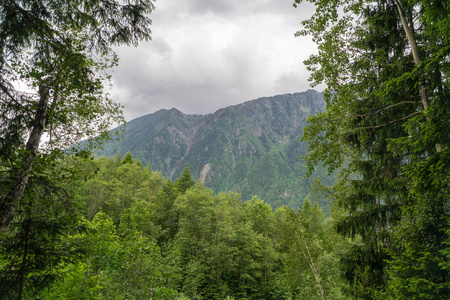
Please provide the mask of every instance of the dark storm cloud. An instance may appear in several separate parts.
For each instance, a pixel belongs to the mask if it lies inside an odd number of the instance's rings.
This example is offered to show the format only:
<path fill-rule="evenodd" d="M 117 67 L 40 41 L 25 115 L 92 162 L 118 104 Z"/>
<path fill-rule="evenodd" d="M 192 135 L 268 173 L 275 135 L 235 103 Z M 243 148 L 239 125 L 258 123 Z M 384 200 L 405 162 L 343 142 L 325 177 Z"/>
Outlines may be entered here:
<path fill-rule="evenodd" d="M 300 21 L 307 17 L 311 7 L 305 6 L 301 9 L 294 9 L 290 0 L 229 1 L 209 0 L 167 0 L 156 2 L 157 8 L 152 17 L 153 41 L 141 44 L 136 48 L 119 48 L 117 52 L 120 58 L 120 64 L 114 71 L 112 97 L 125 105 L 125 116 L 127 120 L 164 108 L 168 109 L 175 107 L 186 113 L 201 114 L 210 113 L 220 108 L 264 96 L 308 90 L 307 73 L 302 61 L 308 57 L 314 46 L 308 39 L 294 39 L 294 34 L 300 27 Z"/>

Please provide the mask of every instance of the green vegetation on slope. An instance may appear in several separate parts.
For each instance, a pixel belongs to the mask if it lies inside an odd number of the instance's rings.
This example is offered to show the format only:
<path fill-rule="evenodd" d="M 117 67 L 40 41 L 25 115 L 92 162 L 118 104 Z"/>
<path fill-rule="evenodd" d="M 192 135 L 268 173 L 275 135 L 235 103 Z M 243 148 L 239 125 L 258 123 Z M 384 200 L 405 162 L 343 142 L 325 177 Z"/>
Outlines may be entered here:
<path fill-rule="evenodd" d="M 185 165 L 189 164 L 194 178 L 204 180 L 204 184 L 218 193 L 232 191 L 240 193 L 244 199 L 257 195 L 275 208 L 285 204 L 294 209 L 300 208 L 305 198 L 310 196 L 312 179 L 304 178 L 306 173 L 306 163 L 298 158 L 307 153 L 307 144 L 299 141 L 306 123 L 306 118 L 323 108 L 323 94 L 312 90 L 306 92 L 262 98 L 222 109 L 210 115 L 196 116 L 185 115 L 175 109 L 169 111 L 163 110 L 128 122 L 123 140 L 108 143 L 99 154 L 113 156 L 118 153 L 130 152 L 134 156 L 149 164 L 153 170 L 161 171 L 165 177 L 174 178 L 179 177 Z M 335 180 L 328 176 L 324 169 L 320 169 L 312 177 L 318 177 L 328 185 Z M 329 213 L 329 204 L 322 198 L 320 204 Z"/>

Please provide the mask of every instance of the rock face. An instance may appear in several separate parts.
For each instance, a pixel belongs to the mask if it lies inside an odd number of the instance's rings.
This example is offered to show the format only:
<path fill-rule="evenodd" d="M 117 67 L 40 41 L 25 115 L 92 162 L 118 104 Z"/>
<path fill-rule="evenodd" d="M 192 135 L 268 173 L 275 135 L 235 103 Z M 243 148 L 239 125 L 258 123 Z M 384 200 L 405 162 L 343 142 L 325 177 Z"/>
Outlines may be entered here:
<path fill-rule="evenodd" d="M 212 114 L 204 115 L 186 115 L 174 108 L 170 110 L 162 110 L 133 120 L 128 123 L 122 140 L 110 142 L 99 155 L 112 156 L 119 152 L 123 154 L 129 151 L 136 158 L 150 164 L 153 170 L 161 171 L 164 176 L 173 179 L 178 177 L 188 162 L 194 177 L 203 181 L 206 186 L 218 192 L 223 191 L 233 191 L 241 193 L 244 200 L 256 195 L 276 207 L 285 204 L 295 208 L 299 207 L 310 191 L 310 178 L 304 179 L 306 167 L 299 157 L 307 152 L 307 144 L 299 141 L 308 116 L 324 109 L 323 93 L 311 90 L 305 92 L 266 97 L 221 109 Z M 322 171 L 319 176 L 327 181 Z"/>

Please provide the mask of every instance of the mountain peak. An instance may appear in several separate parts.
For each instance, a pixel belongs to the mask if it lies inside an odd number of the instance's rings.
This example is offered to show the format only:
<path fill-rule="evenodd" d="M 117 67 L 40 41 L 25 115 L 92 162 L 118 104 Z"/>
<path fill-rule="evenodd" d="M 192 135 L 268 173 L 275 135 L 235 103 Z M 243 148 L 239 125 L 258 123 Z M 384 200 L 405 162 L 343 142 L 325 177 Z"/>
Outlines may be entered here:
<path fill-rule="evenodd" d="M 301 202 L 299 198 L 305 197 L 309 189 L 302 186 L 302 182 L 299 178 L 303 177 L 305 169 L 298 157 L 306 153 L 307 145 L 299 141 L 308 116 L 324 108 L 323 94 L 311 89 L 305 92 L 264 97 L 217 110 L 215 113 L 204 115 L 187 115 L 175 108 L 159 111 L 133 120 L 127 123 L 124 139 L 108 143 L 101 154 L 112 156 L 119 151 L 123 153 L 130 152 L 134 157 L 150 164 L 153 170 L 160 170 L 165 177 L 175 178 L 179 176 L 188 162 L 194 178 L 200 178 L 207 187 L 213 188 L 216 192 L 225 191 L 233 191 L 241 193 L 244 198 L 257 194 L 267 201 L 277 205 Z"/>

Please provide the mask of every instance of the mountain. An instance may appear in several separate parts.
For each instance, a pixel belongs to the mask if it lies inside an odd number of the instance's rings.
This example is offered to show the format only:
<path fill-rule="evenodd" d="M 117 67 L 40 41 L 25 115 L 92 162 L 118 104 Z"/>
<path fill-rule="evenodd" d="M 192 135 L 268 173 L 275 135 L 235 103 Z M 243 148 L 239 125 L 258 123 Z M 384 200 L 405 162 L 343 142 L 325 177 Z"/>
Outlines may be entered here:
<path fill-rule="evenodd" d="M 135 157 L 150 165 L 153 170 L 161 171 L 166 178 L 178 178 L 188 162 L 194 178 L 202 180 L 206 186 L 217 192 L 224 191 L 240 192 L 244 201 L 256 195 L 274 207 L 284 204 L 294 208 L 300 207 L 304 199 L 310 192 L 311 178 L 304 178 L 306 167 L 300 156 L 305 154 L 308 148 L 306 143 L 299 141 L 308 116 L 322 110 L 325 104 L 322 93 L 312 90 L 306 92 L 267 97 L 224 108 L 207 115 L 187 115 L 174 108 L 160 111 L 135 119 L 127 123 L 123 139 L 109 142 L 99 154 L 109 156 L 129 152 Z M 324 181 L 330 183 L 332 179 L 323 170 L 315 173 Z"/>

